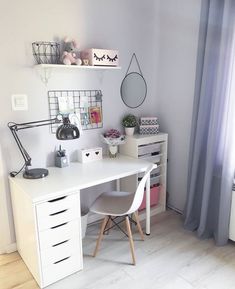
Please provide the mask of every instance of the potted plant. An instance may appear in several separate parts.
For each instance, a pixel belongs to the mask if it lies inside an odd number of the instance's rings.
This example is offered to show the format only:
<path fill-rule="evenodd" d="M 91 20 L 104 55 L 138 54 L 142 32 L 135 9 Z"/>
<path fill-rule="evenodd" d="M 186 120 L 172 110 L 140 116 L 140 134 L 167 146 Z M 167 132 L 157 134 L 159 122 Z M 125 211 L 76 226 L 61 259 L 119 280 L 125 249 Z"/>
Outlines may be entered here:
<path fill-rule="evenodd" d="M 104 143 L 108 144 L 109 148 L 109 156 L 110 158 L 114 158 L 117 156 L 118 150 L 118 145 L 125 143 L 125 136 L 120 133 L 117 129 L 111 129 L 107 131 L 101 136 L 101 137 Z"/>
<path fill-rule="evenodd" d="M 129 114 L 125 116 L 124 117 L 122 120 L 122 125 L 124 126 L 126 135 L 130 135 L 129 136 L 134 134 L 135 127 L 137 126 L 137 120 L 135 116 L 131 114 Z"/>

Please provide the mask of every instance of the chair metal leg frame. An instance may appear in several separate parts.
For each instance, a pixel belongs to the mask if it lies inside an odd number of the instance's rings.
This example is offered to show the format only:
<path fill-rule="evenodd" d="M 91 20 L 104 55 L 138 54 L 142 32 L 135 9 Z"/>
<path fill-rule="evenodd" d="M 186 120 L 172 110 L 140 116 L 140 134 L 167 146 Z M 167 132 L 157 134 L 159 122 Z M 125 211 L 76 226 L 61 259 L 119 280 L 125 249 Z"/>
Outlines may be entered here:
<path fill-rule="evenodd" d="M 130 223 L 137 225 L 142 240 L 144 240 L 144 236 L 139 220 L 138 215 L 135 211 L 134 216 L 136 220 L 135 222 L 129 215 L 127 215 L 118 222 L 115 221 L 118 217 L 105 216 L 105 217 L 101 225 L 101 229 L 97 241 L 95 250 L 93 255 L 94 257 L 97 255 L 99 248 L 101 242 L 104 234 L 116 226 L 129 238 L 130 247 L 132 256 L 133 264 L 135 265 L 136 263 L 134 251 L 134 245 Z M 118 225 L 123 222 L 125 219 L 127 233 Z M 113 225 L 111 227 L 110 224 L 112 221 Z"/>
<path fill-rule="evenodd" d="M 108 217 L 111 219 L 108 219 L 112 221 L 114 225 L 113 225 L 105 230 L 104 233 L 113 228 L 117 226 L 122 233 L 128 237 L 128 233 L 127 235 L 126 232 L 118 225 L 121 223 L 125 220 L 125 217 L 123 218 L 118 222 L 117 222 L 114 220 L 120 217 L 116 217 L 112 218 L 111 216 Z"/>

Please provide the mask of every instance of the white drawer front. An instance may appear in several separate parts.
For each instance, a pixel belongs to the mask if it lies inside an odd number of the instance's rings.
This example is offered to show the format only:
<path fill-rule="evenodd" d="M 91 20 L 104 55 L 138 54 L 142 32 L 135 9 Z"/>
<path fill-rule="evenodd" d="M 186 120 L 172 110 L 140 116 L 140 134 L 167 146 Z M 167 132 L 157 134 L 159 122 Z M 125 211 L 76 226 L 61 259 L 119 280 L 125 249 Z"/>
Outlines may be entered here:
<path fill-rule="evenodd" d="M 37 214 L 37 218 L 40 219 L 40 218 L 55 214 L 64 210 L 74 207 L 80 208 L 79 198 L 79 194 L 73 194 L 71 195 L 67 195 L 56 198 L 40 204 L 36 205 Z"/>
<path fill-rule="evenodd" d="M 75 254 L 65 259 L 62 259 L 56 262 L 52 265 L 45 268 L 44 267 L 42 271 L 43 281 L 43 287 L 45 287 L 55 282 L 80 270 L 82 270 L 83 265 L 82 264 L 82 259 L 80 255 L 79 254 Z"/>
<path fill-rule="evenodd" d="M 39 239 L 40 249 L 41 251 L 47 248 L 49 248 L 57 244 L 65 241 L 71 239 L 76 238 L 77 233 L 81 234 L 81 229 L 80 218 L 75 220 L 68 222 L 63 223 L 58 226 L 52 228 L 44 231 L 39 232 Z"/>
<path fill-rule="evenodd" d="M 79 218 L 80 214 L 80 207 L 76 205 L 73 205 L 75 206 L 53 213 L 52 213 L 46 216 L 42 216 L 38 217 L 37 221 L 38 223 L 38 230 L 41 231 L 46 230 L 61 224 L 68 222 L 77 218 Z"/>
<path fill-rule="evenodd" d="M 143 155 L 145 156 L 140 156 L 139 159 L 143 159 L 152 163 L 155 163 L 159 165 L 161 162 L 162 155 L 149 156 L 145 155 L 147 156 Z"/>
<path fill-rule="evenodd" d="M 52 265 L 58 261 L 71 256 L 75 254 L 80 254 L 82 258 L 81 246 L 80 248 L 81 240 L 79 236 L 79 233 L 77 233 L 76 236 L 71 239 L 66 240 L 51 247 L 42 251 L 41 252 L 41 262 L 42 268 L 45 268 Z"/>
<path fill-rule="evenodd" d="M 159 143 L 151 143 L 153 144 L 141 145 L 143 146 L 138 146 L 138 153 L 139 157 L 141 155 L 149 154 L 153 153 L 160 152 L 161 148 L 161 144 Z"/>
<path fill-rule="evenodd" d="M 151 176 L 154 177 L 160 175 L 161 171 L 161 167 L 158 167 L 154 169 L 151 171 Z M 144 176 L 145 172 L 140 173 L 138 175 L 138 179 L 142 178 Z"/>

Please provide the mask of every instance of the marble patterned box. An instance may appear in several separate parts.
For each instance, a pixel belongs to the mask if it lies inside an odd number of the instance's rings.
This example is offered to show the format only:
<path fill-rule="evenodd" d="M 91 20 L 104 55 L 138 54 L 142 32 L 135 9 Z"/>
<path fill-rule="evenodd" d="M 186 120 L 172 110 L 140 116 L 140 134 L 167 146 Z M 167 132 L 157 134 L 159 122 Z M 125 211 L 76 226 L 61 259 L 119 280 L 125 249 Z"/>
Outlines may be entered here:
<path fill-rule="evenodd" d="M 158 123 L 158 118 L 156 117 L 141 117 L 140 120 L 140 125 L 157 125 Z"/>
<path fill-rule="evenodd" d="M 142 134 L 155 134 L 159 133 L 159 125 L 140 125 L 139 129 L 139 133 Z"/>

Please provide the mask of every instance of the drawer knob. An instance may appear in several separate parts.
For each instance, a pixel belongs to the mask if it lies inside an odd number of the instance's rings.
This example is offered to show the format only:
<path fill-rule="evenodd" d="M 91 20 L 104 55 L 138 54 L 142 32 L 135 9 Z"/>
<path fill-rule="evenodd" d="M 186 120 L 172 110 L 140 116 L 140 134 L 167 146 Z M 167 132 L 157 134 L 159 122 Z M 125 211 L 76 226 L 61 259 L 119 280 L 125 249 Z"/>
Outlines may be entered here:
<path fill-rule="evenodd" d="M 54 264 L 57 264 L 66 260 L 70 258 L 70 256 L 67 257 L 62 259 L 58 261 L 54 262 Z"/>
<path fill-rule="evenodd" d="M 65 225 L 69 223 L 67 222 L 63 223 L 52 227 L 49 229 L 54 229 Z"/>
<path fill-rule="evenodd" d="M 47 201 L 50 203 L 62 200 L 66 198 L 68 196 L 65 196 L 61 197 Z"/>
<path fill-rule="evenodd" d="M 69 240 L 69 239 L 55 244 L 51 246 L 54 247 L 55 247 L 63 244 L 68 242 Z"/>
<path fill-rule="evenodd" d="M 54 216 L 65 212 L 69 210 L 67 209 L 63 210 L 62 210 L 58 212 L 52 213 L 48 216 Z"/>

